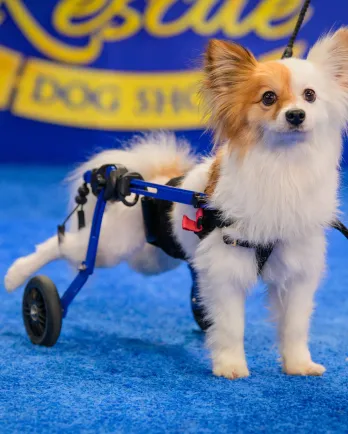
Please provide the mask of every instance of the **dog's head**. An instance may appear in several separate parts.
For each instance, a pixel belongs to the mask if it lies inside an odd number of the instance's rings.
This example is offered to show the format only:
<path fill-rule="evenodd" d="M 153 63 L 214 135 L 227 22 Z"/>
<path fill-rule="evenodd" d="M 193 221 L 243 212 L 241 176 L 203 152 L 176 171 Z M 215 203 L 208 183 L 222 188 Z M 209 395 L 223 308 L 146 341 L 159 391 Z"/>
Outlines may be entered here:
<path fill-rule="evenodd" d="M 335 33 L 319 40 L 310 51 L 306 60 L 292 58 L 278 61 L 258 62 L 250 51 L 238 44 L 215 40 L 210 41 L 205 57 L 205 76 L 203 89 L 210 114 L 211 126 L 215 132 L 217 141 L 227 140 L 246 150 L 251 144 L 260 142 L 263 137 L 269 142 L 282 144 L 303 142 L 315 129 L 328 127 L 343 128 L 348 118 L 348 28 L 342 28 Z"/>

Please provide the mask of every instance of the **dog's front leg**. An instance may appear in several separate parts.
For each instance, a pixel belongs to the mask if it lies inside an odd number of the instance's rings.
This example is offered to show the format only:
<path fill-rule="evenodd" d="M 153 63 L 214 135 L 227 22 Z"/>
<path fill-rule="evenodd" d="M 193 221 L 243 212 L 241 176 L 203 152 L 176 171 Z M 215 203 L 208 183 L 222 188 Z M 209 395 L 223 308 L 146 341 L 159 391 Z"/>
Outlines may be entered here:
<path fill-rule="evenodd" d="M 308 279 L 296 279 L 287 285 L 288 294 L 284 313 L 284 317 L 281 321 L 281 342 L 280 346 L 282 357 L 284 372 L 291 375 L 321 375 L 326 371 L 323 366 L 312 361 L 311 355 L 308 346 L 308 337 L 310 318 L 313 308 L 313 297 L 318 285 L 318 280 L 314 278 Z"/>
<path fill-rule="evenodd" d="M 323 272 L 325 255 L 325 239 L 323 234 L 319 234 L 292 245 L 284 246 L 275 252 L 273 260 L 274 276 L 279 273 L 277 278 L 278 282 L 270 284 L 269 288 L 272 305 L 279 324 L 280 349 L 284 371 L 291 375 L 322 375 L 325 371 L 324 366 L 313 362 L 308 346 L 308 336 L 311 316 L 314 304 L 313 300 Z"/>
<path fill-rule="evenodd" d="M 212 353 L 213 371 L 215 375 L 233 379 L 244 377 L 249 375 L 244 349 L 244 308 L 246 292 L 257 280 L 257 271 L 254 252 L 250 249 L 229 246 L 223 243 L 220 229 L 216 230 L 201 242 L 197 250 L 194 264 L 198 274 L 198 279 L 201 300 L 205 311 L 212 325 L 207 331 L 207 341 Z"/>

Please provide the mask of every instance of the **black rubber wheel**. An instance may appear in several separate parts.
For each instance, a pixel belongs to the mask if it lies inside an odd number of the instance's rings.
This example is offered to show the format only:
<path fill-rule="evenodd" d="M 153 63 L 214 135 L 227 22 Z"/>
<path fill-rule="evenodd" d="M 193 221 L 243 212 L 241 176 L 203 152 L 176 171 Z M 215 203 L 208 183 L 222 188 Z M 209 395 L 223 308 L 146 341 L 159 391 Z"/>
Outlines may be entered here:
<path fill-rule="evenodd" d="M 55 344 L 60 334 L 62 322 L 62 310 L 59 296 L 55 285 L 47 276 L 36 276 L 29 281 L 24 291 L 22 309 L 23 319 L 26 331 L 32 343 L 38 345 L 50 347 Z"/>

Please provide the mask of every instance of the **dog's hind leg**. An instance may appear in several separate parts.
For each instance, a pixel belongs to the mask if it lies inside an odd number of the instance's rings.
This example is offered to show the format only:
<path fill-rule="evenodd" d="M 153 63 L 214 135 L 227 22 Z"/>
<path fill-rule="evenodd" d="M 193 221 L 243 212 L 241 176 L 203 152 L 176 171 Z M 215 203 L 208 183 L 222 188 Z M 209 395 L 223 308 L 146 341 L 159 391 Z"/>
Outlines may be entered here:
<path fill-rule="evenodd" d="M 41 244 L 36 247 L 36 251 L 28 256 L 22 257 L 16 260 L 9 269 L 5 277 L 4 283 L 7 291 L 11 292 L 21 285 L 34 273 L 45 265 L 61 257 L 61 253 L 59 247 L 58 238 L 57 236 L 53 236 Z"/>
<path fill-rule="evenodd" d="M 85 258 L 89 237 L 89 232 L 90 228 L 85 228 L 78 232 L 66 233 L 59 245 L 58 236 L 54 236 L 42 243 L 36 246 L 36 251 L 26 256 L 20 258 L 15 261 L 9 269 L 5 277 L 5 287 L 7 291 L 11 292 L 20 286 L 31 276 L 48 263 L 63 258 L 75 265 L 79 265 Z"/>
<path fill-rule="evenodd" d="M 111 204 L 105 213 L 101 229 L 97 252 L 96 263 L 96 267 L 110 267 L 116 265 L 123 259 L 127 259 L 136 252 L 144 247 L 145 239 L 141 210 L 139 204 L 132 208 L 128 208 L 121 204 Z M 77 266 L 85 259 L 88 245 L 91 227 L 90 225 L 77 232 L 67 232 L 59 245 L 58 236 L 54 236 L 43 243 L 37 246 L 35 252 L 24 257 L 17 259 L 9 269 L 5 277 L 5 286 L 8 291 L 12 291 L 21 285 L 33 274 L 45 265 L 55 260 L 63 258 L 67 260 L 74 265 Z"/>

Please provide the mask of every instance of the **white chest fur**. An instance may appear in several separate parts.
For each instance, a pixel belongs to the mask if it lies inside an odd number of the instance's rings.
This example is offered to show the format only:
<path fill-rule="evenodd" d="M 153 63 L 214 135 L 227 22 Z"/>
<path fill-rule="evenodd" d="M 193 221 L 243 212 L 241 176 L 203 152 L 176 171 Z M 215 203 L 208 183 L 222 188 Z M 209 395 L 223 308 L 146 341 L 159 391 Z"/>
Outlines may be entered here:
<path fill-rule="evenodd" d="M 222 163 L 220 177 L 212 201 L 213 206 L 223 211 L 226 217 L 235 219 L 237 223 L 230 229 L 231 235 L 238 236 L 250 241 L 261 242 L 299 238 L 330 223 L 334 217 L 337 207 L 337 197 L 338 180 L 337 159 L 332 150 L 319 152 L 310 145 L 301 144 L 302 148 L 298 151 L 281 152 L 252 150 L 242 162 L 233 156 L 225 158 Z"/>

